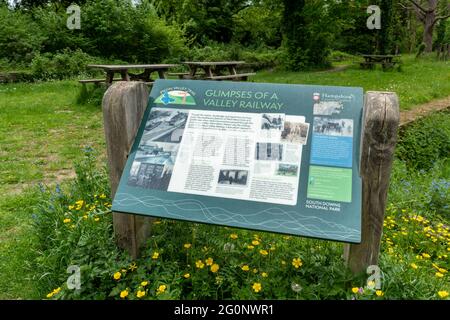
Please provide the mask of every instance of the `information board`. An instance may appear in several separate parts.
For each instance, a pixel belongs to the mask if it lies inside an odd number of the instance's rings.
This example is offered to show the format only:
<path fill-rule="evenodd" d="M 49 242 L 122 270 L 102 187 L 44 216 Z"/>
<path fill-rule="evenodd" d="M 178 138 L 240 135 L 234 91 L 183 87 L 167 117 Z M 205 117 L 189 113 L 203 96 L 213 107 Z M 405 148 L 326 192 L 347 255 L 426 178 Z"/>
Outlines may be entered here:
<path fill-rule="evenodd" d="M 112 206 L 113 211 L 297 235 L 355 243 L 359 243 L 361 238 L 361 183 L 359 163 L 363 93 L 361 88 L 232 82 L 173 80 L 157 80 L 152 88 L 146 112 L 126 164 Z"/>

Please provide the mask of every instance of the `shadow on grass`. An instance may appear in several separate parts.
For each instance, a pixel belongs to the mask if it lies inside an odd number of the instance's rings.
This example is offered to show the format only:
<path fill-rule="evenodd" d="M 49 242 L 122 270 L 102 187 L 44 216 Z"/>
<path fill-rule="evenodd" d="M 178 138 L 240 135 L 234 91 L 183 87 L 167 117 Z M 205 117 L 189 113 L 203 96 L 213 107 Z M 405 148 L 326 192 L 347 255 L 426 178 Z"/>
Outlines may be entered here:
<path fill-rule="evenodd" d="M 76 97 L 76 104 L 79 105 L 90 105 L 101 106 L 104 93 L 105 93 L 107 88 L 105 86 L 97 85 L 92 85 L 82 84 Z"/>

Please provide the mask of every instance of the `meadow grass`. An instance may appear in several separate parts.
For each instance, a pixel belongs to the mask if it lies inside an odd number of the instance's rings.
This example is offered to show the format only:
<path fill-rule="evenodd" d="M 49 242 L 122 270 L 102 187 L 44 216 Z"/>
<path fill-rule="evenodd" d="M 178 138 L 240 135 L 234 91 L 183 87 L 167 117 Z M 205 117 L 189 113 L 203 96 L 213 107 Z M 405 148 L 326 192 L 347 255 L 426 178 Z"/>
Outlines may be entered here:
<path fill-rule="evenodd" d="M 399 97 L 401 110 L 407 110 L 412 108 L 417 105 L 436 99 L 450 96 L 450 62 L 438 61 L 432 56 L 416 59 L 411 55 L 402 56 L 402 62 L 401 71 L 396 70 L 384 72 L 379 65 L 375 70 L 364 70 L 360 69 L 356 61 L 347 61 L 343 64 L 350 64 L 349 68 L 343 71 L 335 72 L 296 72 L 274 71 L 262 71 L 250 79 L 257 82 L 266 82 L 300 84 L 321 85 L 362 87 L 366 91 L 393 91 L 397 93 Z"/>

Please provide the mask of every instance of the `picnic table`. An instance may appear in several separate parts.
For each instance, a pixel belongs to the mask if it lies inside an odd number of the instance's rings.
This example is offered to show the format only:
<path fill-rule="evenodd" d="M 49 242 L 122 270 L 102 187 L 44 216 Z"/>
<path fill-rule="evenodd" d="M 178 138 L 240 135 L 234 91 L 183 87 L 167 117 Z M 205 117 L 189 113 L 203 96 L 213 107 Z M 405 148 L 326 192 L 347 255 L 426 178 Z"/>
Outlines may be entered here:
<path fill-rule="evenodd" d="M 244 61 L 229 61 L 207 62 L 201 62 L 190 61 L 182 63 L 188 67 L 190 72 L 184 73 L 172 73 L 169 75 L 177 75 L 181 79 L 195 79 L 218 80 L 227 80 L 246 81 L 249 76 L 255 75 L 255 73 L 238 73 L 237 67 L 244 64 Z M 224 73 L 228 70 L 228 74 Z"/>
<path fill-rule="evenodd" d="M 80 80 L 79 83 L 104 83 L 109 86 L 115 81 L 142 81 L 148 84 L 152 84 L 154 82 L 151 77 L 151 73 L 157 72 L 160 79 L 164 79 L 166 78 L 165 74 L 170 68 L 178 66 L 174 64 L 146 64 L 124 65 L 102 65 L 92 64 L 87 67 L 89 68 L 96 69 L 103 69 L 106 75 L 106 79 L 94 79 Z M 145 70 L 141 73 L 137 74 L 130 73 L 129 70 L 137 70 Z M 120 74 L 120 78 L 114 78 L 115 74 Z"/>
<path fill-rule="evenodd" d="M 400 55 L 362 55 L 363 59 L 364 57 L 364 62 L 359 63 L 363 69 L 374 69 L 375 65 L 377 64 L 381 64 L 384 70 L 392 69 L 395 65 L 400 63 Z"/>

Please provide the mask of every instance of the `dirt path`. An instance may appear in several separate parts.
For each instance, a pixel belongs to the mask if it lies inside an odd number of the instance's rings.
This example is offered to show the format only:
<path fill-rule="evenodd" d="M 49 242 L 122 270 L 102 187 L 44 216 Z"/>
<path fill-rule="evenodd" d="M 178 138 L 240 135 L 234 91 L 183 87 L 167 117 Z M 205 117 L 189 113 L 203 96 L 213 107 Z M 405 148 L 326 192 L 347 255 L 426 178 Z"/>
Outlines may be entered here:
<path fill-rule="evenodd" d="M 422 105 L 416 106 L 411 110 L 404 111 L 400 112 L 400 127 L 408 124 L 431 113 L 444 110 L 450 108 L 450 96 L 447 97 L 442 99 L 434 100 Z"/>

